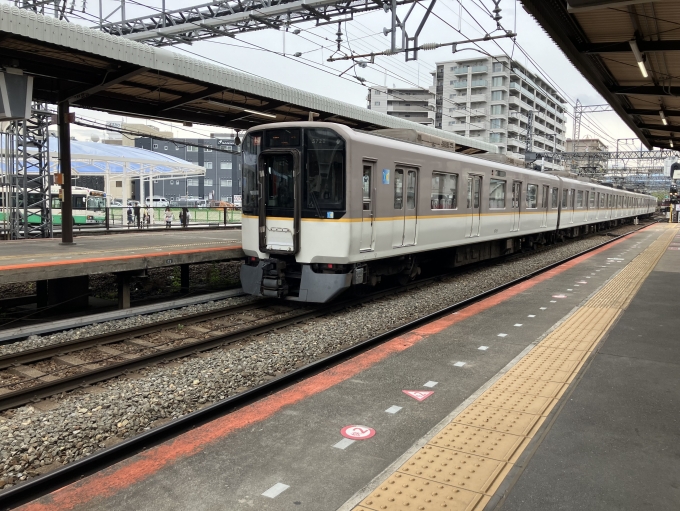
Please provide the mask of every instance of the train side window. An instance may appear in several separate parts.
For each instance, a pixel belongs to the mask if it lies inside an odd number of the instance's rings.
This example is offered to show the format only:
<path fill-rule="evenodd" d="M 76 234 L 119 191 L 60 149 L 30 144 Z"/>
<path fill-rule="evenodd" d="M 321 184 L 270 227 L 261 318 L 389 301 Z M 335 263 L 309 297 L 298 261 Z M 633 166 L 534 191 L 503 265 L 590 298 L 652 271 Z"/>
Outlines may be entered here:
<path fill-rule="evenodd" d="M 537 209 L 538 193 L 538 185 L 534 184 L 527 184 L 527 191 L 526 204 L 528 209 Z"/>
<path fill-rule="evenodd" d="M 563 189 L 562 192 L 562 207 L 565 208 L 568 206 L 568 191 L 567 189 Z"/>
<path fill-rule="evenodd" d="M 599 205 L 600 209 L 604 209 L 605 207 L 605 200 L 606 194 L 604 193 L 600 193 L 599 201 Z"/>
<path fill-rule="evenodd" d="M 584 191 L 582 190 L 578 190 L 577 192 L 576 207 L 579 208 L 583 208 L 584 198 Z"/>
<path fill-rule="evenodd" d="M 552 190 L 551 203 L 551 207 L 552 209 L 556 209 L 558 208 L 559 194 L 559 190 L 557 187 L 553 187 Z"/>
<path fill-rule="evenodd" d="M 403 207 L 403 170 L 399 169 L 395 169 L 395 178 L 394 180 L 395 184 L 394 205 L 394 209 L 401 210 Z"/>
<path fill-rule="evenodd" d="M 494 179 L 490 179 L 490 185 L 489 208 L 494 209 L 505 209 L 506 181 Z"/>
<path fill-rule="evenodd" d="M 458 175 L 433 172 L 432 177 L 431 206 L 431 210 L 444 209 L 457 209 L 457 189 Z"/>

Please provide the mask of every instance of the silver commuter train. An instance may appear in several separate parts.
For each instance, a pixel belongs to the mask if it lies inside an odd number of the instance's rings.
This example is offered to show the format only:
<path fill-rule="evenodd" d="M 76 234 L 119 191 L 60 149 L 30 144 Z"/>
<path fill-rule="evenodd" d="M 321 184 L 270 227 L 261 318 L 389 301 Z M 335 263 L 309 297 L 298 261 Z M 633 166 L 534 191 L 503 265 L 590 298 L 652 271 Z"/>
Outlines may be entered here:
<path fill-rule="evenodd" d="M 384 136 L 354 130 L 344 125 L 321 122 L 268 123 L 248 130 L 243 142 L 243 191 L 242 246 L 247 257 L 239 272 L 243 289 L 248 294 L 311 302 L 328 302 L 352 286 L 374 286 L 385 276 L 396 276 L 402 284 L 416 277 L 424 265 L 459 266 L 516 252 L 529 247 L 591 232 L 654 213 L 657 200 L 650 196 L 604 186 L 593 182 L 537 172 Z"/>

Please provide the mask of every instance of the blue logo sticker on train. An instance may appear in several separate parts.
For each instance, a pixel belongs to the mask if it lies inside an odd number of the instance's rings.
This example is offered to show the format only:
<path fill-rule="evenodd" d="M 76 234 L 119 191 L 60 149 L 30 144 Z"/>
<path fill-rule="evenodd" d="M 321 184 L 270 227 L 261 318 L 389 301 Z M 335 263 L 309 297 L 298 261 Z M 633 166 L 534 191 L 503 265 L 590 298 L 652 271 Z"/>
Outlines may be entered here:
<path fill-rule="evenodd" d="M 383 169 L 382 174 L 382 183 L 385 184 L 389 184 L 390 182 L 390 169 Z"/>

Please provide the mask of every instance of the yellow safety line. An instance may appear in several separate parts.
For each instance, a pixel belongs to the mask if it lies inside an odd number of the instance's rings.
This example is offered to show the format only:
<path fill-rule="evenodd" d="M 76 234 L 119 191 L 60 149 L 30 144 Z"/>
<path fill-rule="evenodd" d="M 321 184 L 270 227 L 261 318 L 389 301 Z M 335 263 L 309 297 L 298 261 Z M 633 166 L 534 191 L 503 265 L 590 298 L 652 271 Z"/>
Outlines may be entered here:
<path fill-rule="evenodd" d="M 679 227 L 667 227 L 669 231 L 664 233 L 605 285 L 581 307 L 550 333 L 514 366 L 440 431 L 358 505 L 353 511 L 381 511 L 480 510 L 485 506 L 596 346 L 625 308 L 666 250 Z"/>

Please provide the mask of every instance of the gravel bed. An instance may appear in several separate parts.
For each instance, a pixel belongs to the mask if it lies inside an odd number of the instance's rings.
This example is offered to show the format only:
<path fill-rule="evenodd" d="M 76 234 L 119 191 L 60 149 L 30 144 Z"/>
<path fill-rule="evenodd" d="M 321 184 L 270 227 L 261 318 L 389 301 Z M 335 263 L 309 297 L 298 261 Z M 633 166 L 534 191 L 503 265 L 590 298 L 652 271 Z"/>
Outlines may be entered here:
<path fill-rule="evenodd" d="M 21 481 L 59 467 L 136 434 L 232 395 L 400 324 L 484 291 L 602 243 L 602 235 L 558 245 L 551 249 L 516 260 L 460 273 L 407 293 L 402 293 L 322 318 L 259 336 L 247 342 L 145 369 L 134 375 L 112 379 L 88 390 L 81 390 L 0 414 L 0 488 L 7 488 Z M 99 325 L 59 335 L 62 341 L 74 335 L 88 335 L 98 332 Z M 122 327 L 131 326 L 130 321 L 145 321 L 131 317 Z M 632 229 L 625 225 L 619 232 L 627 232 Z"/>
<path fill-rule="evenodd" d="M 10 344 L 0 345 L 0 355 L 15 353 L 22 351 L 105 333 L 130 328 L 155 322 L 208 311 L 224 307 L 237 305 L 253 301 L 252 297 L 242 296 L 207 302 L 145 315 L 136 316 L 89 325 L 44 336 L 33 335 L 24 340 Z"/>

